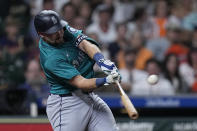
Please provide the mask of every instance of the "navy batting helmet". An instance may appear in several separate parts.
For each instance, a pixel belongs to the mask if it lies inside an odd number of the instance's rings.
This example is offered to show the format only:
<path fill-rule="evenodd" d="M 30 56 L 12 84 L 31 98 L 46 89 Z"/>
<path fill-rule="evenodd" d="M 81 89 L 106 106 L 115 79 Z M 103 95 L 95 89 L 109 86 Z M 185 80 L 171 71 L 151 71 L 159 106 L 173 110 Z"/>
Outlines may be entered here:
<path fill-rule="evenodd" d="M 47 34 L 52 34 L 58 31 L 63 28 L 63 25 L 61 24 L 61 20 L 58 14 L 59 13 L 54 12 L 56 11 L 48 10 L 44 10 L 42 11 L 38 14 L 35 16 L 34 21 L 34 25 L 37 32 L 39 32 Z"/>

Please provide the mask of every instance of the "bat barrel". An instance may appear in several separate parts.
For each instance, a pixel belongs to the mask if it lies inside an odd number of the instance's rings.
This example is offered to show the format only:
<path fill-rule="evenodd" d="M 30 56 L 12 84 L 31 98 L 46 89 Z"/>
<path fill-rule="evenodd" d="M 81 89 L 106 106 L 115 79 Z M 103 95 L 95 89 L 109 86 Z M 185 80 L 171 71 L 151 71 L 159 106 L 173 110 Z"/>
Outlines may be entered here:
<path fill-rule="evenodd" d="M 139 116 L 136 110 L 131 101 L 122 88 L 119 82 L 117 80 L 116 83 L 118 86 L 118 87 L 120 94 L 122 102 L 124 106 L 127 111 L 130 118 L 133 119 L 137 119 Z"/>
<path fill-rule="evenodd" d="M 129 114 L 129 117 L 134 120 L 138 118 L 139 116 L 137 112 L 132 112 L 132 114 Z"/>
<path fill-rule="evenodd" d="M 127 111 L 130 118 L 133 119 L 137 119 L 139 115 L 138 114 L 138 113 L 135 108 L 128 96 L 125 94 L 121 96 L 121 99 L 124 106 Z"/>
<path fill-rule="evenodd" d="M 138 118 L 138 114 L 133 114 L 132 117 L 133 119 L 137 119 Z"/>

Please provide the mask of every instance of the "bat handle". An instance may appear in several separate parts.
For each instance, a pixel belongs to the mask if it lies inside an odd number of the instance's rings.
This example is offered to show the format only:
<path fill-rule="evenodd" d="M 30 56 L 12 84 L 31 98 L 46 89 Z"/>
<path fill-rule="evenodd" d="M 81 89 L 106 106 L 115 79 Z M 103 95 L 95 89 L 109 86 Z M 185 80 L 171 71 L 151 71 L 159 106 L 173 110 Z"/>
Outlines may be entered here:
<path fill-rule="evenodd" d="M 115 81 L 115 82 L 118 86 L 118 88 L 120 92 L 121 95 L 124 95 L 125 93 L 120 84 L 118 81 Z"/>

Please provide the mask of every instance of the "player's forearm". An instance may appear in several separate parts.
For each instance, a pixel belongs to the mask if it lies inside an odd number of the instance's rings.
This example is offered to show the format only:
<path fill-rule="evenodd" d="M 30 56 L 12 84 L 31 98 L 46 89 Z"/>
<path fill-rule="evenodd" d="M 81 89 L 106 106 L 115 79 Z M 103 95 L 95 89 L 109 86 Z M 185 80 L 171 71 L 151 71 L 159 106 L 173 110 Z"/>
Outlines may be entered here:
<path fill-rule="evenodd" d="M 79 48 L 85 52 L 89 57 L 93 59 L 94 55 L 99 52 L 101 52 L 99 48 L 95 45 L 86 40 L 84 40 L 80 43 Z"/>
<path fill-rule="evenodd" d="M 94 59 L 94 60 L 97 64 L 102 70 L 107 68 L 107 69 L 110 73 L 116 66 L 110 61 L 109 60 L 105 61 L 105 59 L 99 48 L 95 45 L 86 40 L 84 40 L 80 43 L 79 48 L 82 50 L 91 58 Z M 102 65 L 104 67 L 101 67 Z"/>
<path fill-rule="evenodd" d="M 81 90 L 86 90 L 88 91 L 93 90 L 101 86 L 106 82 L 106 78 L 95 78 L 87 79 L 79 75 L 77 76 L 76 76 L 70 80 L 70 84 L 71 84 L 77 87 L 78 88 L 83 89 Z"/>
<path fill-rule="evenodd" d="M 84 90 L 93 89 L 97 88 L 96 83 L 96 78 L 91 78 L 93 79 L 85 79 L 81 80 L 77 86 L 79 88 Z"/>

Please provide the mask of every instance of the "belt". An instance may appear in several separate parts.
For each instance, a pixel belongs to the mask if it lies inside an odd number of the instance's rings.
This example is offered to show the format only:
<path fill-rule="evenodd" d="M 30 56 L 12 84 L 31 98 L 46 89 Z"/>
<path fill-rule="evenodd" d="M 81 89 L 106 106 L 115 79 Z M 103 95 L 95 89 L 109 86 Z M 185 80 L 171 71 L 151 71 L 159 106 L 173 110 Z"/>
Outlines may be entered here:
<path fill-rule="evenodd" d="M 67 93 L 69 94 L 59 94 L 60 97 L 65 97 L 72 96 L 72 93 Z"/>
<path fill-rule="evenodd" d="M 88 92 L 82 91 L 83 94 L 89 95 L 90 92 Z"/>
<path fill-rule="evenodd" d="M 72 93 L 67 93 L 69 94 L 52 94 L 55 95 L 59 95 L 61 97 L 65 97 L 72 96 Z M 51 95 L 51 94 L 50 93 L 50 95 Z"/>
<path fill-rule="evenodd" d="M 65 94 L 52 94 L 55 95 L 59 95 L 60 97 L 64 97 L 73 96 L 72 93 L 69 93 Z M 88 95 L 89 95 L 90 92 L 88 92 L 82 91 L 83 94 Z M 50 95 L 51 95 L 51 94 L 50 93 Z"/>

